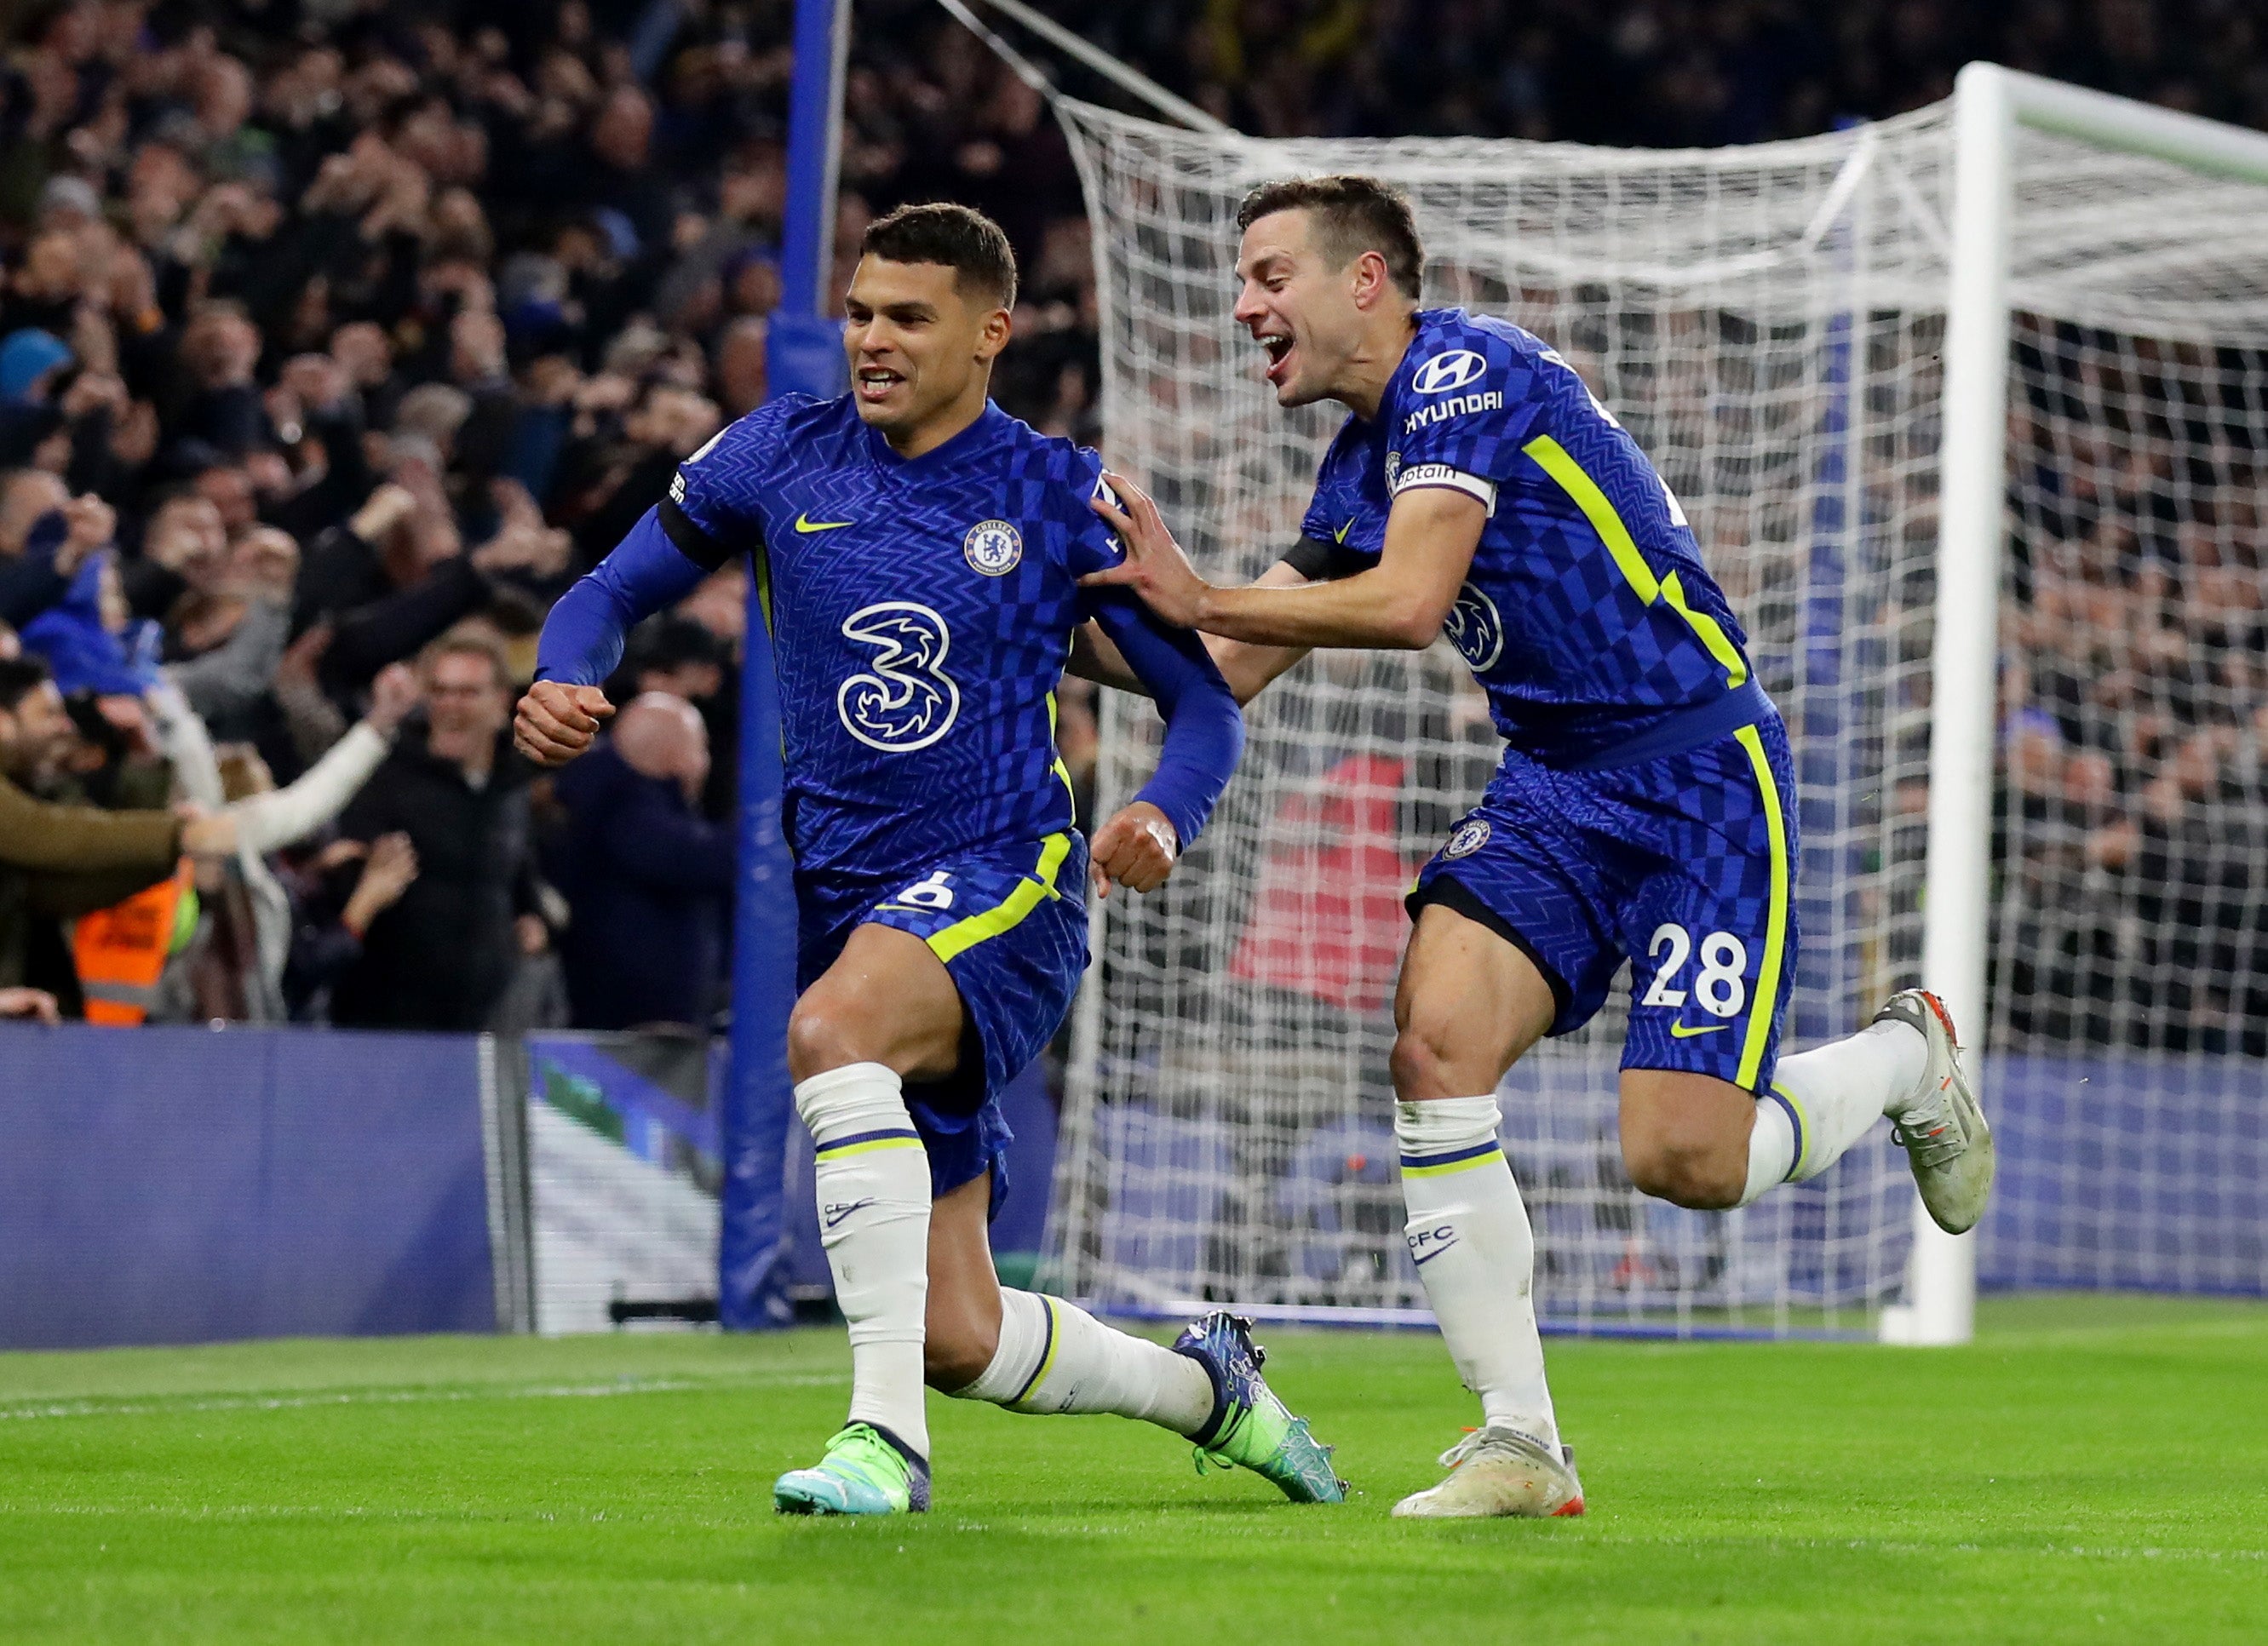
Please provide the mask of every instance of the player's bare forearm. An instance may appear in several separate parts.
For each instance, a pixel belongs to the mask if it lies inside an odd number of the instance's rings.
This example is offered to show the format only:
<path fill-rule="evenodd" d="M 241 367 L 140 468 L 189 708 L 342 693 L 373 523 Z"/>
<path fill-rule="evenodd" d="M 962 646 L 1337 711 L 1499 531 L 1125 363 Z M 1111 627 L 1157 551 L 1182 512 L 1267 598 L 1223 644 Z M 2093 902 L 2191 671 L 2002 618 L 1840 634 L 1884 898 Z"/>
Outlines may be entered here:
<path fill-rule="evenodd" d="M 1305 645 L 1279 645 L 1256 644 L 1207 634 L 1204 641 L 1241 708 L 1249 703 L 1261 691 L 1306 658 L 1311 649 Z"/>
<path fill-rule="evenodd" d="M 1118 476 L 1109 478 L 1123 508 L 1097 501 L 1093 506 L 1118 533 L 1126 555 L 1121 564 L 1087 576 L 1083 583 L 1130 587 L 1165 621 L 1248 646 L 1273 648 L 1342 647 L 1420 650 L 1432 643 L 1454 602 L 1486 520 L 1485 505 L 1465 493 L 1440 489 L 1415 489 L 1397 500 L 1389 517 L 1383 552 L 1377 566 L 1335 582 L 1285 586 L 1263 582 L 1240 588 L 1220 588 L 1198 577 L 1147 496 Z"/>
<path fill-rule="evenodd" d="M 1383 566 L 1332 583 L 1285 590 L 1206 587 L 1196 607 L 1192 625 L 1206 634 L 1256 647 L 1313 649 L 1318 647 L 1423 650 L 1438 636 L 1454 598 L 1437 599 L 1432 591 L 1387 577 Z"/>

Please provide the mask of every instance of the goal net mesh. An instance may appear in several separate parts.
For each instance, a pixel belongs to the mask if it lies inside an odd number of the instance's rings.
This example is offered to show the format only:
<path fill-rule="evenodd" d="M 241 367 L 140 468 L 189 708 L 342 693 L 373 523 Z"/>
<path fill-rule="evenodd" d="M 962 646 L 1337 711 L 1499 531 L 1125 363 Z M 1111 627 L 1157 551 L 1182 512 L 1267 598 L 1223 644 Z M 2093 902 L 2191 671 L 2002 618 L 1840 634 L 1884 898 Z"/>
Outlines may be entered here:
<path fill-rule="evenodd" d="M 1979 1271 L 1996 1282 L 2266 1293 L 2268 1287 L 2268 653 L 2264 653 L 2264 481 L 2268 481 L 2268 184 L 2199 175 L 2173 165 L 2027 132 L 2018 140 L 2002 657 L 1990 1065 L 2004 1166 Z"/>
<path fill-rule="evenodd" d="M 1280 413 L 1231 313 L 1237 202 L 1267 177 L 1365 170 L 1410 191 L 1426 240 L 1425 300 L 1507 316 L 1556 346 L 1647 451 L 1680 498 L 1791 731 L 1800 787 L 1800 957 L 1785 1047 L 1852 1032 L 1891 990 L 1918 981 L 1952 120 L 1943 106 L 1849 132 L 1732 151 L 1660 153 L 1482 140 L 1267 141 L 1189 132 L 1065 102 L 1099 254 L 1107 457 L 1149 486 L 1199 567 L 1220 581 L 1255 577 L 1293 541 L 1337 408 Z M 2244 777 L 2259 671 L 2252 446 L 2263 422 L 2261 258 L 2228 251 L 2224 186 L 2164 165 L 2029 134 L 2020 146 L 2011 623 L 2026 633 L 2001 839 L 1993 1044 L 2051 1054 L 2009 1071 L 2041 1129 L 2066 1128 L 2033 1201 L 2003 1197 L 1985 1251 L 2024 1279 L 2099 1280 L 2132 1216 L 2177 1259 L 2154 1283 L 2227 1283 L 2171 1203 L 2095 1208 L 2094 1172 L 2169 1095 L 2206 1114 L 2195 1149 L 2146 1174 L 2152 1193 L 2242 1192 L 2228 1146 L 2259 1107 L 2251 1071 L 2197 1058 L 2242 1040 L 2261 931 L 2258 809 Z M 1253 705 L 1246 761 L 1207 834 L 1162 892 L 1098 908 L 1094 968 L 1076 1016 L 1047 1268 L 1053 1285 L 1135 1310 L 1203 1298 L 1315 1311 L 1422 1309 L 1423 1287 L 1403 1249 L 1387 1067 L 1404 889 L 1482 788 L 1500 747 L 1469 674 L 1445 643 L 1423 653 L 1318 653 Z M 1620 1168 L 1615 1099 L 1626 993 L 1583 1032 L 1540 1045 L 1505 1083 L 1503 1139 L 1537 1229 L 1537 1304 L 1546 1318 L 1589 1328 L 1856 1326 L 1901 1287 L 1911 1217 L 1911 1179 L 1881 1128 L 1825 1175 L 1730 1214 L 1694 1214 L 1640 1195 Z M 1102 694 L 1097 812 L 1129 797 L 1154 761 L 1158 725 L 1146 704 Z M 2117 1099 L 2088 1091 L 2073 1047 L 2117 1067 Z M 2181 791 L 2176 821 L 2153 824 L 2152 784 Z M 2105 698 L 2106 646 L 2132 684 Z M 2152 599 L 2181 646 L 2135 616 Z"/>

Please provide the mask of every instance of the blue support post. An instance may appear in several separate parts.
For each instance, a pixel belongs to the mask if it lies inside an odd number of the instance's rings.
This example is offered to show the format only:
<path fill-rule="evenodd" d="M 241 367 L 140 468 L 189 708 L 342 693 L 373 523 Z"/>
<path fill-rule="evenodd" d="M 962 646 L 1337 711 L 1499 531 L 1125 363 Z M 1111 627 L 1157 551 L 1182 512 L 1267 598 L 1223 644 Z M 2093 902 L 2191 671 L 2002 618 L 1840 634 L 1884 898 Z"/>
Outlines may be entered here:
<path fill-rule="evenodd" d="M 793 36 L 794 72 L 791 88 L 787 203 L 781 271 L 783 299 L 770 322 L 768 356 L 770 391 L 830 396 L 848 391 L 848 374 L 829 279 L 835 227 L 843 75 L 847 56 L 850 0 L 797 0 Z"/>
<path fill-rule="evenodd" d="M 751 585 L 742 686 L 738 893 L 735 908 L 730 1070 L 721 1120 L 725 1160 L 719 1258 L 719 1318 L 726 1329 L 744 1330 L 785 1325 L 793 1318 L 786 1285 L 789 1238 L 784 1177 L 793 1109 L 784 1033 L 794 996 L 797 925 L 792 863 L 783 830 L 782 728 L 769 624 L 767 583 L 761 564 Z M 768 354 L 771 392 L 842 393 L 847 377 L 837 323 L 827 317 L 842 92 L 850 0 L 796 0 L 782 305 L 771 321 Z"/>

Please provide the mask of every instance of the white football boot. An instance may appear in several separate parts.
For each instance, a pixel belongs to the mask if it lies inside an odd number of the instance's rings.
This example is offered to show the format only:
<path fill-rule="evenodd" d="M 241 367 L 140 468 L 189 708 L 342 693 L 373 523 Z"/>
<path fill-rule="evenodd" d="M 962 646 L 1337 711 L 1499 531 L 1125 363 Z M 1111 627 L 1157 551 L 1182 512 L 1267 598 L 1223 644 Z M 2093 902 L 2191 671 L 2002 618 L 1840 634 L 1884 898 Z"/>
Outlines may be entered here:
<path fill-rule="evenodd" d="M 1875 1015 L 1874 1023 L 1896 1019 L 1921 1032 L 1928 1047 L 1926 1075 L 1915 1090 L 1887 1108 L 1895 1140 L 1907 1150 L 1920 1196 L 1933 1220 L 1948 1233 L 1960 1234 L 1974 1227 L 1983 1214 L 1996 1170 L 1993 1138 L 1963 1069 L 1953 1025 L 1943 1003 L 1933 994 L 1919 988 L 1900 991 Z"/>
<path fill-rule="evenodd" d="M 1581 1488 L 1573 1468 L 1573 1451 L 1564 1446 L 1557 1456 L 1533 1437 L 1506 1427 L 1491 1427 L 1469 1433 L 1439 1459 L 1452 1472 L 1439 1484 L 1401 1500 L 1391 1511 L 1395 1517 L 1553 1517 L 1581 1516 L 1586 1510 Z"/>

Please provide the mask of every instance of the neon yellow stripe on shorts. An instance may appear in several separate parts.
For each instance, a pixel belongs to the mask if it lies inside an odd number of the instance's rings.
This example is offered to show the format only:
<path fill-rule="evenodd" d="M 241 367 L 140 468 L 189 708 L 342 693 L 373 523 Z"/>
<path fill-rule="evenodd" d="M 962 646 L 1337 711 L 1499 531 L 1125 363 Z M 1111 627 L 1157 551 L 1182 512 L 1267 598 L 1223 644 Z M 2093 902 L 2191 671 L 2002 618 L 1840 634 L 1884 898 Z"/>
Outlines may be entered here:
<path fill-rule="evenodd" d="M 977 944 L 1008 931 L 1030 915 L 1043 900 L 1061 897 L 1056 885 L 1057 876 L 1070 850 L 1071 838 L 1068 833 L 1056 833 L 1043 839 L 1035 870 L 1017 884 L 1007 898 L 997 906 L 955 922 L 925 940 L 939 960 L 947 962 Z"/>
<path fill-rule="evenodd" d="M 1644 604 L 1650 606 L 1663 599 L 1685 621 L 1715 661 L 1727 671 L 1728 688 L 1742 687 L 1749 678 L 1748 662 L 1712 616 L 1690 609 L 1677 573 L 1657 579 L 1610 501 L 1572 455 L 1550 436 L 1538 436 L 1521 448 L 1567 493 L 1606 546 L 1620 571 Z"/>
<path fill-rule="evenodd" d="M 1750 760 L 1766 817 L 1770 851 L 1770 888 L 1764 949 L 1755 992 L 1749 1003 L 1749 1021 L 1734 1084 L 1754 1091 L 1776 1013 L 1785 952 L 1790 886 L 1790 867 L 1786 822 L 1781 799 L 1759 731 L 1754 724 L 1741 727 L 1734 735 Z"/>

